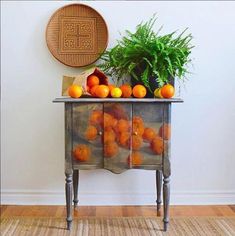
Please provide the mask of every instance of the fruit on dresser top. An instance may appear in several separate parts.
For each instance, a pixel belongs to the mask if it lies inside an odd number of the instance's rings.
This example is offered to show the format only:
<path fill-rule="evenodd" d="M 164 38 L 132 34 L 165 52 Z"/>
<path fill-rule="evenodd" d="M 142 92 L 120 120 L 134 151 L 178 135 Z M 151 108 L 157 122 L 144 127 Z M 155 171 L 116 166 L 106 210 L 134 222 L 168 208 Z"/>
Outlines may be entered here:
<path fill-rule="evenodd" d="M 174 87 L 170 84 L 167 84 L 163 86 L 160 91 L 162 96 L 162 97 L 167 98 L 172 98 L 174 95 L 175 91 Z"/>
<path fill-rule="evenodd" d="M 109 87 L 106 85 L 98 85 L 98 86 L 95 90 L 95 92 L 96 96 L 100 98 L 104 98 L 108 97 L 109 93 Z"/>
<path fill-rule="evenodd" d="M 116 87 L 112 89 L 111 92 L 111 96 L 114 98 L 120 98 L 122 95 L 122 90 L 119 88 Z"/>
<path fill-rule="evenodd" d="M 132 87 L 128 84 L 124 84 L 120 86 L 120 88 L 122 92 L 122 96 L 123 98 L 127 98 L 131 97 L 132 93 Z"/>
<path fill-rule="evenodd" d="M 138 84 L 139 85 L 135 85 L 132 91 L 133 92 L 133 96 L 137 98 L 144 98 L 146 96 L 147 92 L 146 88 L 142 85 Z"/>
<path fill-rule="evenodd" d="M 147 95 L 147 90 L 145 86 L 141 84 L 137 84 L 132 89 L 131 85 L 126 83 L 121 85 L 120 87 L 116 87 L 115 85 L 111 84 L 104 84 L 102 83 L 107 83 L 94 74 L 87 76 L 87 82 L 85 87 L 85 92 L 90 94 L 92 97 L 103 98 L 111 97 L 114 98 L 121 98 L 119 97 L 126 98 L 134 97 L 137 98 L 143 98 Z M 168 99 L 173 97 L 175 93 L 175 91 L 174 87 L 170 84 L 165 84 L 164 86 L 160 88 L 156 88 L 153 93 L 154 97 L 157 98 L 164 98 Z M 74 98 L 78 98 L 82 96 L 84 91 L 83 90 L 81 86 L 77 85 L 73 84 L 75 85 L 71 85 L 68 89 L 68 93 L 70 97 Z"/>
<path fill-rule="evenodd" d="M 81 86 L 75 85 L 73 85 L 69 87 L 68 92 L 69 96 L 73 98 L 78 98 L 82 96 L 83 92 L 83 90 Z"/>
<path fill-rule="evenodd" d="M 90 75 L 89 77 L 88 75 L 87 82 L 87 86 L 90 88 L 96 85 L 99 85 L 100 82 L 99 78 L 95 75 Z"/>

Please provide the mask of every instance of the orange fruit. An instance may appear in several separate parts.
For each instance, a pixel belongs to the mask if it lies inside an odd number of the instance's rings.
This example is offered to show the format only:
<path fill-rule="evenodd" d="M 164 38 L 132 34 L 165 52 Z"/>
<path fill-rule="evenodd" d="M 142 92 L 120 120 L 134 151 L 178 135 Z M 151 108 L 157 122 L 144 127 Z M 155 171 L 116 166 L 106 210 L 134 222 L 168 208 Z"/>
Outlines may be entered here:
<path fill-rule="evenodd" d="M 164 85 L 161 89 L 161 95 L 165 98 L 170 98 L 174 96 L 175 90 L 174 88 L 171 84 L 168 84 Z"/>
<path fill-rule="evenodd" d="M 139 123 L 133 122 L 132 126 L 133 134 L 137 135 L 142 136 L 144 132 L 144 125 L 141 123 Z"/>
<path fill-rule="evenodd" d="M 118 152 L 119 151 L 118 148 L 119 150 L 117 143 L 115 142 L 108 142 L 104 144 L 104 156 L 109 158 L 115 156 Z"/>
<path fill-rule="evenodd" d="M 103 115 L 103 122 L 100 122 L 104 125 L 103 126 L 105 129 L 109 127 L 112 128 L 114 128 L 115 127 L 117 123 L 117 119 L 116 119 L 111 115 L 110 114 L 105 112 Z"/>
<path fill-rule="evenodd" d="M 103 117 L 103 123 L 104 129 L 106 127 L 110 127 L 108 126 L 112 127 L 113 125 L 113 120 L 114 120 L 113 116 L 108 113 L 104 112 Z"/>
<path fill-rule="evenodd" d="M 113 117 L 112 122 L 112 127 L 115 128 L 117 124 L 118 120 Z"/>
<path fill-rule="evenodd" d="M 122 91 L 122 96 L 123 98 L 127 98 L 131 97 L 132 93 L 132 89 L 130 85 L 126 84 L 124 84 L 120 86 L 120 88 Z"/>
<path fill-rule="evenodd" d="M 88 126 L 85 132 L 85 138 L 90 141 L 95 140 L 97 136 L 97 132 L 98 134 L 96 127 L 91 125 L 89 126 Z"/>
<path fill-rule="evenodd" d="M 86 145 L 84 144 L 80 144 L 78 145 L 77 145 L 73 151 L 73 156 L 76 160 L 84 162 L 84 161 L 88 161 L 90 158 L 91 152 L 90 148 Z"/>
<path fill-rule="evenodd" d="M 143 162 L 143 157 L 140 152 L 134 151 L 136 152 L 134 152 L 130 155 L 129 155 L 127 159 L 128 164 L 129 166 L 132 162 L 132 165 L 141 165 Z"/>
<path fill-rule="evenodd" d="M 113 126 L 106 126 L 108 127 L 104 127 L 104 131 L 108 131 L 106 132 L 113 131 L 114 132 L 113 128 L 111 127 Z"/>
<path fill-rule="evenodd" d="M 119 144 L 124 147 L 129 148 L 130 142 L 130 133 L 125 131 L 126 132 L 121 132 L 119 135 L 119 139 L 118 137 L 119 141 Z"/>
<path fill-rule="evenodd" d="M 87 82 L 87 86 L 89 86 L 91 88 L 96 85 L 99 85 L 99 81 L 100 82 L 98 77 L 95 75 L 90 75 L 89 77 L 88 75 Z"/>
<path fill-rule="evenodd" d="M 142 136 L 144 132 L 144 124 L 143 119 L 139 116 L 134 116 L 132 120 L 132 126 L 133 134 Z"/>
<path fill-rule="evenodd" d="M 148 127 L 144 129 L 144 132 L 142 136 L 144 140 L 151 142 L 156 136 L 156 133 L 154 129 Z"/>
<path fill-rule="evenodd" d="M 169 140 L 171 136 L 171 125 L 169 124 L 165 124 L 161 126 L 159 130 L 159 136 L 166 140 Z"/>
<path fill-rule="evenodd" d="M 94 97 L 96 97 L 96 91 L 95 93 L 96 90 L 99 85 L 96 85 L 91 88 L 89 88 L 89 93 Z"/>
<path fill-rule="evenodd" d="M 103 120 L 103 112 L 100 110 L 95 110 L 91 112 L 89 119 L 89 124 L 96 126 L 101 124 Z"/>
<path fill-rule="evenodd" d="M 163 139 L 161 137 L 157 136 L 151 141 L 150 147 L 154 153 L 158 155 L 162 154 L 164 148 Z"/>
<path fill-rule="evenodd" d="M 129 130 L 130 126 L 128 121 L 124 119 L 119 119 L 121 120 L 118 120 L 116 125 L 115 127 L 115 131 L 119 133 L 123 132 L 127 132 Z"/>
<path fill-rule="evenodd" d="M 83 95 L 83 90 L 81 86 L 75 85 L 71 85 L 68 89 L 68 95 L 73 98 L 77 98 L 81 97 L 82 93 Z"/>
<path fill-rule="evenodd" d="M 141 146 L 143 141 L 142 139 L 143 138 L 138 135 L 132 135 L 132 148 L 133 150 L 137 150 L 140 149 Z"/>
<path fill-rule="evenodd" d="M 132 91 L 134 96 L 134 97 L 139 98 L 143 98 L 145 97 L 147 92 L 146 88 L 142 85 L 138 84 L 139 85 L 135 85 Z"/>
<path fill-rule="evenodd" d="M 133 134 L 142 136 L 144 132 L 144 123 L 141 117 L 137 116 L 135 116 L 133 117 L 132 126 Z"/>
<path fill-rule="evenodd" d="M 108 85 L 109 91 L 109 97 L 111 97 L 111 90 L 116 87 L 112 84 L 110 84 Z"/>
<path fill-rule="evenodd" d="M 104 128 L 111 127 L 111 128 L 115 128 L 115 127 L 117 123 L 117 119 L 113 117 L 110 113 L 104 113 L 104 121 L 103 125 L 104 123 Z M 108 115 L 105 115 L 106 114 Z"/>
<path fill-rule="evenodd" d="M 139 116 L 134 116 L 133 119 L 133 123 L 144 124 L 143 119 Z"/>
<path fill-rule="evenodd" d="M 103 139 L 103 143 L 114 142 L 116 138 L 115 133 L 110 127 L 104 131 Z"/>
<path fill-rule="evenodd" d="M 108 97 L 109 93 L 109 89 L 107 85 L 98 85 L 98 86 L 95 90 L 95 92 L 96 96 L 100 98 L 104 98 Z"/>
<path fill-rule="evenodd" d="M 119 88 L 116 87 L 112 89 L 111 92 L 111 97 L 116 98 L 120 98 L 122 95 L 122 90 Z"/>

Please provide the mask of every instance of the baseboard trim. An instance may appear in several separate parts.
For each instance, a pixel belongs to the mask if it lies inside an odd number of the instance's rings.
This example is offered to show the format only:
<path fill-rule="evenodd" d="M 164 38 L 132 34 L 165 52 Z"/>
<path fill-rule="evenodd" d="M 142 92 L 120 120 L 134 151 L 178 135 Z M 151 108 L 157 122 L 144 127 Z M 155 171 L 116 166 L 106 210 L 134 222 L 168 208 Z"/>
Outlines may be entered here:
<path fill-rule="evenodd" d="M 79 192 L 79 204 L 82 205 L 154 205 L 156 200 L 156 194 L 152 192 L 151 193 L 143 192 L 103 192 L 99 193 L 85 192 Z M 64 192 L 56 191 L 51 191 L 43 190 L 39 191 L 33 190 L 2 190 L 1 195 L 1 204 L 18 205 L 64 205 L 65 201 Z M 212 205 L 235 204 L 235 191 L 196 191 L 192 192 L 180 191 L 176 192 L 172 191 L 171 196 L 171 201 L 170 201 L 172 205 Z"/>

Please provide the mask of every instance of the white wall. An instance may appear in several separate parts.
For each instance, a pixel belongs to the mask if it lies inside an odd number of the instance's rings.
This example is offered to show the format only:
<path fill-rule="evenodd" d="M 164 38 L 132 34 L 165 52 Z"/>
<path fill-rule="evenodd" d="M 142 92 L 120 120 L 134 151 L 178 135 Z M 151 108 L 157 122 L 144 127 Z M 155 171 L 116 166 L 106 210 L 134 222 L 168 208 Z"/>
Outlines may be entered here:
<path fill-rule="evenodd" d="M 185 99 L 185 103 L 174 105 L 172 119 L 173 128 L 172 147 L 172 204 L 198 204 L 235 203 L 235 78 L 235 15 L 235 2 L 123 2 L 93 2 L 89 1 L 85 3 L 90 5 L 99 11 L 104 17 L 108 24 L 110 36 L 109 46 L 113 45 L 120 36 L 118 31 L 122 32 L 126 29 L 134 30 L 135 26 L 143 20 L 148 20 L 154 12 L 158 13 L 159 19 L 157 27 L 164 24 L 164 32 L 168 32 L 178 29 L 182 30 L 187 26 L 194 37 L 194 43 L 197 47 L 193 50 L 194 66 L 193 74 L 188 76 L 189 80 L 186 84 L 186 89 L 181 88 L 181 96 Z M 1 90 L 2 95 L 1 130 L 2 141 L 1 156 L 2 160 L 1 173 L 2 203 L 21 204 L 64 204 L 64 157 L 63 104 L 51 104 L 54 98 L 60 96 L 62 75 L 76 75 L 80 70 L 65 66 L 54 59 L 48 50 L 45 41 L 45 31 L 48 20 L 56 9 L 68 3 L 68 1 L 30 1 L 28 2 L 2 2 L 1 74 L 2 84 Z M 117 176 L 105 170 L 81 171 L 79 195 L 81 204 L 86 205 L 111 204 L 155 204 L 155 179 L 153 171 L 137 171 L 131 170 Z"/>

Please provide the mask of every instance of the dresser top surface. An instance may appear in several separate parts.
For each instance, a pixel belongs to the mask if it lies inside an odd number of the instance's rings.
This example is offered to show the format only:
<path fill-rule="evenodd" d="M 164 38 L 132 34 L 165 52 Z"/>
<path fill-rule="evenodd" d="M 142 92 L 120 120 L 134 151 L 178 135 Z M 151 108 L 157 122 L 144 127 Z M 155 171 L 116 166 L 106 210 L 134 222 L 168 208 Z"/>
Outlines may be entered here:
<path fill-rule="evenodd" d="M 67 97 L 61 97 L 53 99 L 53 102 L 58 103 L 181 103 L 184 101 L 180 98 L 173 98 L 169 99 L 157 98 L 76 98 L 78 99 Z"/>

